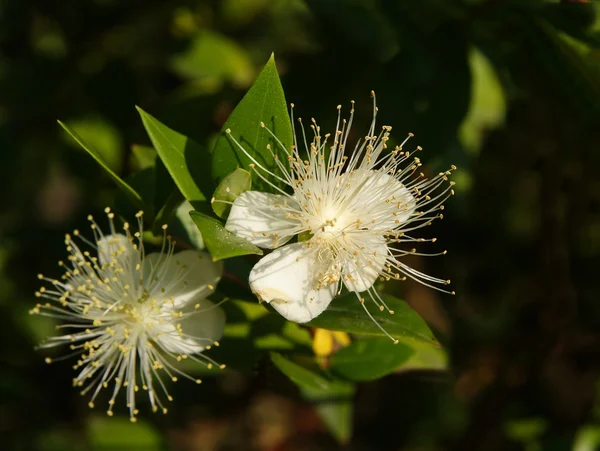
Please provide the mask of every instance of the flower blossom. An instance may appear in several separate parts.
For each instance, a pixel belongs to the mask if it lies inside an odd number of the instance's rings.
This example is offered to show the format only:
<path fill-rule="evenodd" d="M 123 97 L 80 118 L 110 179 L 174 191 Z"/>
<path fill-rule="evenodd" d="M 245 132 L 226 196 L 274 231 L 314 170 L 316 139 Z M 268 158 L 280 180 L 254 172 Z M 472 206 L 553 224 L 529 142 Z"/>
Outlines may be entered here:
<path fill-rule="evenodd" d="M 365 292 L 381 311 L 386 309 L 392 313 L 373 286 L 377 280 L 404 279 L 408 277 L 430 287 L 442 289 L 451 281 L 427 275 L 405 264 L 401 259 L 405 255 L 442 255 L 418 253 L 415 248 L 403 249 L 402 245 L 428 241 L 434 242 L 436 238 L 419 238 L 412 233 L 443 215 L 443 203 L 454 191 L 448 177 L 455 166 L 428 179 L 420 170 L 422 161 L 415 155 L 421 148 L 408 152 L 404 147 L 412 134 L 390 152 L 387 148 L 391 127 L 385 126 L 376 134 L 377 108 L 373 92 L 373 117 L 367 136 L 348 153 L 348 142 L 354 115 L 354 101 L 348 119 L 342 119 L 340 105 L 335 133 L 322 136 L 320 128 L 313 118 L 310 126 L 314 135 L 312 141 L 307 140 L 302 120 L 298 119 L 302 132 L 299 138 L 295 130 L 292 105 L 292 125 L 294 129 L 294 145 L 288 150 L 270 130 L 261 123 L 280 148 L 276 152 L 269 146 L 275 170 L 270 170 L 258 161 L 227 131 L 234 144 L 252 161 L 251 167 L 259 177 L 270 185 L 277 194 L 247 190 L 234 200 L 226 225 L 228 230 L 260 247 L 275 250 L 262 258 L 253 268 L 249 277 L 250 287 L 260 300 L 270 303 L 285 318 L 298 323 L 308 322 L 324 311 L 343 286 L 351 292 L 355 292 L 364 309 L 383 332 L 388 334 L 373 318 L 361 293 Z M 296 235 L 297 241 L 286 245 Z"/>
<path fill-rule="evenodd" d="M 147 393 L 152 410 L 167 412 L 163 397 L 171 401 L 164 379 L 175 381 L 182 377 L 201 382 L 181 370 L 179 362 L 188 358 L 211 367 L 217 363 L 201 353 L 217 343 L 223 332 L 225 318 L 222 309 L 204 298 L 213 292 L 222 272 L 222 266 L 213 262 L 208 254 L 190 250 L 174 253 L 175 242 L 167 234 L 165 225 L 161 252 L 146 254 L 142 240 L 143 226 L 141 212 L 137 214 L 139 231 L 131 234 L 128 222 L 124 224 L 123 233 L 117 233 L 113 222 L 114 214 L 107 209 L 111 234 L 104 234 L 92 217 L 88 217 L 94 236 L 94 242 L 85 238 L 76 230 L 64 239 L 69 254 L 67 263 L 58 262 L 65 272 L 60 280 L 38 276 L 52 286 L 40 288 L 36 296 L 47 301 L 36 305 L 30 313 L 53 317 L 66 321 L 56 328 L 67 332 L 63 335 L 51 337 L 39 347 L 48 348 L 67 344 L 73 352 L 56 360 L 78 355 L 74 369 L 79 372 L 73 380 L 73 385 L 82 388 L 81 394 L 91 393 L 90 407 L 94 407 L 94 401 L 101 391 L 109 388 L 108 415 L 112 416 L 116 397 L 122 388 L 125 392 L 131 420 L 135 422 L 138 411 L 135 398 L 140 389 Z M 50 363 L 54 360 L 47 357 L 45 362 Z M 93 251 L 83 249 L 84 245 Z"/>

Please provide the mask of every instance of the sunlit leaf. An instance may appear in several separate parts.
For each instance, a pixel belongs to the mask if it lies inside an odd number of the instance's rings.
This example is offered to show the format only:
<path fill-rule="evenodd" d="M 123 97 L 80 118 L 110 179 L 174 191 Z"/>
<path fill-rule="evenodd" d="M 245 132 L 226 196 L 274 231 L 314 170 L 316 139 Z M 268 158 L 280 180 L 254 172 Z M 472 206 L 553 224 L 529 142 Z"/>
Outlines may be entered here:
<path fill-rule="evenodd" d="M 357 381 L 366 380 L 373 380 L 394 372 L 419 369 L 420 370 L 441 370 L 445 368 L 447 360 L 445 350 L 413 341 L 395 344 L 386 337 L 370 337 L 356 340 L 349 346 L 343 348 L 331 356 L 329 362 L 331 371 L 349 380 Z"/>
<path fill-rule="evenodd" d="M 283 153 L 281 146 L 261 125 L 261 121 L 275 134 L 280 142 L 288 149 L 292 142 L 292 131 L 284 94 L 275 64 L 274 56 L 271 57 L 252 86 L 228 118 L 215 144 L 213 155 L 212 172 L 213 178 L 218 182 L 239 167 L 249 169 L 253 161 L 247 156 L 234 143 L 230 137 L 235 138 L 240 144 L 259 164 L 268 169 L 277 172 L 278 170 L 271 152 Z M 254 176 L 253 184 L 258 190 L 267 191 L 274 190 L 269 185 L 259 178 Z M 225 131 L 231 130 L 231 137 Z M 271 151 L 267 148 L 269 144 Z"/>
<path fill-rule="evenodd" d="M 364 306 L 369 309 L 375 319 L 392 337 L 407 343 L 413 341 L 439 347 L 439 344 L 425 321 L 405 302 L 387 294 L 381 294 L 386 304 L 395 314 L 391 314 L 386 311 L 380 311 L 367 297 Z M 385 336 L 384 332 L 370 319 L 354 293 L 349 293 L 333 300 L 326 311 L 307 324 L 311 326 L 357 334 Z"/>
<path fill-rule="evenodd" d="M 351 345 L 342 349 L 333 355 L 330 359 L 330 367 L 333 372 L 349 380 L 356 380 L 356 381 L 377 379 L 392 372 L 410 357 L 414 352 L 409 346 L 403 343 L 394 344 L 391 340 L 384 338 L 369 338 L 354 341 Z"/>

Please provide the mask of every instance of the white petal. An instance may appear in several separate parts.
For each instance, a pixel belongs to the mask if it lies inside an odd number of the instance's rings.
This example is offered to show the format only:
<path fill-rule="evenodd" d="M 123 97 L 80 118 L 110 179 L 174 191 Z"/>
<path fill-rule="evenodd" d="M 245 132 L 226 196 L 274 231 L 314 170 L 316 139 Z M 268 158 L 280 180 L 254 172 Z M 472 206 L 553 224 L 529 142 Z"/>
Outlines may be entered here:
<path fill-rule="evenodd" d="M 198 353 L 205 349 L 206 346 L 211 344 L 222 337 L 225 324 L 225 313 L 220 307 L 207 300 L 201 300 L 199 309 L 190 304 L 182 310 L 184 317 L 174 322 L 165 322 L 160 325 L 160 333 L 156 340 L 164 350 L 177 354 L 187 354 Z M 183 335 L 179 334 L 175 325 L 180 323 Z"/>
<path fill-rule="evenodd" d="M 220 278 L 223 267 L 222 262 L 213 262 L 209 254 L 204 252 L 189 250 L 185 250 L 173 255 L 154 253 L 147 255 L 143 264 L 143 284 L 151 298 L 168 299 L 172 298 L 174 308 L 181 309 L 184 305 L 193 303 L 205 298 L 213 292 Z"/>
<path fill-rule="evenodd" d="M 131 264 L 131 258 L 137 256 L 137 252 L 133 247 L 133 243 L 124 234 L 110 234 L 105 236 L 97 242 L 99 263 L 102 266 L 115 260 L 122 266 Z"/>
<path fill-rule="evenodd" d="M 379 275 L 383 273 L 388 255 L 388 248 L 383 237 L 379 238 L 373 238 L 363 244 L 364 249 L 364 253 L 353 257 L 353 259 L 345 262 L 343 274 L 343 280 L 346 287 L 349 291 L 358 292 L 362 292 L 367 290 L 373 286 Z"/>
<path fill-rule="evenodd" d="M 248 240 L 257 246 L 270 249 L 278 247 L 286 243 L 291 237 L 297 233 L 296 229 L 299 224 L 299 220 L 291 217 L 290 214 L 300 209 L 297 203 L 292 197 L 282 195 L 265 193 L 256 191 L 246 191 L 236 198 L 232 206 L 225 228 L 235 234 Z"/>
<path fill-rule="evenodd" d="M 370 179 L 372 189 L 384 189 L 385 199 L 399 208 L 395 215 L 386 220 L 377 226 L 379 227 L 392 229 L 409 219 L 416 209 L 417 203 L 415 198 L 405 186 L 395 178 L 385 173 L 375 172 Z"/>
<path fill-rule="evenodd" d="M 360 215 L 375 221 L 369 228 L 380 230 L 388 230 L 396 228 L 411 217 L 416 208 L 416 199 L 406 187 L 394 177 L 384 172 L 373 171 L 356 171 L 348 174 L 346 183 L 356 186 L 357 192 L 351 207 L 355 215 Z"/>
<path fill-rule="evenodd" d="M 291 321 L 301 323 L 307 322 L 317 316 L 325 310 L 335 295 L 338 283 L 332 283 L 323 288 L 316 290 L 318 275 L 327 267 L 327 263 L 323 263 L 318 260 L 314 248 L 308 248 L 305 243 L 296 243 L 281 247 L 263 258 L 255 265 L 250 274 L 249 281 L 252 291 L 262 300 L 270 303 L 282 316 Z"/>

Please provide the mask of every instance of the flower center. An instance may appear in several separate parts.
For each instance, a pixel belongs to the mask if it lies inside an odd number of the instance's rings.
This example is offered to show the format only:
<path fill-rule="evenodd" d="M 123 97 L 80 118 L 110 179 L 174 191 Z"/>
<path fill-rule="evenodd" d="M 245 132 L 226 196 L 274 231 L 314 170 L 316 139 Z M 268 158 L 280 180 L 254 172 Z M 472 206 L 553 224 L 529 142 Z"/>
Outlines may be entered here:
<path fill-rule="evenodd" d="M 338 238 L 343 231 L 348 227 L 349 223 L 347 214 L 341 212 L 333 206 L 327 206 L 322 211 L 320 215 L 321 220 L 317 222 L 313 228 L 312 233 L 324 239 L 329 240 Z"/>

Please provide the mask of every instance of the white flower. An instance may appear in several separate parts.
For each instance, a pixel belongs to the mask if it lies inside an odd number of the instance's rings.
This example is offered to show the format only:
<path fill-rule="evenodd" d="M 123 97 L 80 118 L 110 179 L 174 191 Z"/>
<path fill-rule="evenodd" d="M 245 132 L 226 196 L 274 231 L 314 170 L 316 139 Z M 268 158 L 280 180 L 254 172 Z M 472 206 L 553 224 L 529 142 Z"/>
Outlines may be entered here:
<path fill-rule="evenodd" d="M 447 285 L 449 281 L 429 276 L 410 267 L 400 260 L 406 254 L 426 255 L 411 249 L 398 249 L 397 244 L 432 241 L 436 238 L 417 238 L 412 232 L 442 217 L 443 203 L 453 192 L 448 176 L 455 167 L 428 179 L 420 172 L 421 162 L 414 154 L 422 148 L 407 152 L 403 148 L 412 133 L 395 149 L 386 151 L 391 127 L 384 126 L 376 136 L 375 121 L 377 110 L 373 93 L 373 119 L 367 136 L 347 155 L 347 143 L 353 121 L 354 101 L 348 121 L 341 118 L 341 106 L 338 106 L 338 118 L 335 132 L 322 137 L 320 129 L 313 118 L 311 125 L 314 136 L 309 144 L 300 119 L 303 134 L 296 136 L 291 150 L 287 149 L 268 128 L 261 124 L 279 145 L 280 151 L 271 151 L 278 174 L 269 170 L 246 151 L 227 129 L 230 139 L 254 162 L 251 166 L 259 177 L 272 186 L 279 194 L 250 191 L 242 193 L 233 203 L 226 225 L 227 229 L 261 247 L 275 250 L 260 260 L 251 271 L 249 279 L 251 289 L 262 300 L 268 302 L 287 319 L 300 323 L 309 321 L 325 310 L 335 295 L 340 293 L 342 284 L 350 291 L 355 293 L 368 314 L 373 319 L 359 293 L 366 292 L 380 310 L 389 310 L 373 286 L 378 277 L 386 280 L 411 278 L 427 286 Z M 285 244 L 298 234 L 300 239 L 292 244 Z M 300 154 L 298 140 L 306 152 Z M 287 161 L 282 161 L 278 155 L 283 155 Z"/>
<path fill-rule="evenodd" d="M 213 292 L 222 272 L 222 265 L 213 263 L 208 254 L 190 250 L 174 253 L 175 242 L 167 235 L 165 225 L 161 252 L 146 254 L 141 237 L 143 227 L 141 211 L 137 216 L 140 230 L 132 235 L 126 222 L 122 233 L 117 233 L 113 222 L 114 214 L 107 209 L 110 225 L 110 234 L 104 235 L 92 217 L 88 217 L 94 236 L 94 243 L 81 236 L 77 230 L 72 235 L 66 235 L 65 243 L 69 254 L 68 263 L 58 262 L 65 272 L 60 281 L 38 276 L 53 285 L 48 288 L 42 287 L 35 296 L 49 301 L 32 308 L 31 313 L 54 317 L 68 321 L 56 328 L 70 331 L 64 335 L 49 338 L 41 348 L 69 345 L 73 353 L 55 360 L 80 355 L 74 369 L 79 371 L 73 382 L 75 386 L 82 387 L 82 395 L 91 392 L 90 408 L 102 388 L 110 388 L 111 395 L 107 414 L 112 415 L 115 399 L 122 387 L 125 392 L 131 420 L 135 421 L 138 410 L 136 406 L 137 391 L 146 391 L 153 411 L 167 411 L 161 395 L 172 401 L 164 382 L 165 376 L 175 382 L 180 376 L 201 383 L 177 367 L 180 361 L 190 358 L 211 367 L 215 362 L 201 352 L 211 348 L 222 335 L 225 319 L 222 309 L 204 298 Z M 92 252 L 82 249 L 81 244 L 91 247 Z"/>

